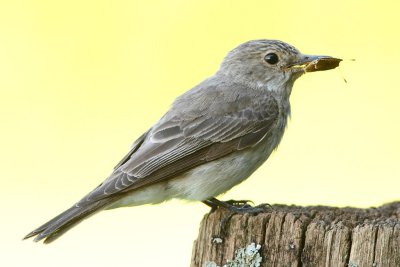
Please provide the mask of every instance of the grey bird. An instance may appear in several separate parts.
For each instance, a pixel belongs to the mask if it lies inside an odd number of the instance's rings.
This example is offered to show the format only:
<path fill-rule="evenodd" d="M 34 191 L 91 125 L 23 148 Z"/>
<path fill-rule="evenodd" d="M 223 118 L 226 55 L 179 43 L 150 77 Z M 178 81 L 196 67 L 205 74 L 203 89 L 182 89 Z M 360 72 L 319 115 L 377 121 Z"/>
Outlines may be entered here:
<path fill-rule="evenodd" d="M 289 99 L 295 80 L 308 71 L 322 70 L 335 68 L 340 60 L 325 56 L 315 56 L 305 55 L 289 44 L 276 40 L 253 40 L 240 45 L 228 53 L 217 72 L 212 76 L 177 98 L 164 116 L 152 127 L 135 141 L 129 152 L 119 163 L 107 179 L 70 208 L 30 233 L 25 238 L 36 236 L 35 241 L 45 239 L 44 243 L 49 243 L 87 217 L 101 210 L 129 206 L 160 203 L 172 198 L 200 201 L 213 206 L 234 207 L 214 198 L 245 180 L 264 162 L 278 145 L 283 135 L 290 113 Z"/>

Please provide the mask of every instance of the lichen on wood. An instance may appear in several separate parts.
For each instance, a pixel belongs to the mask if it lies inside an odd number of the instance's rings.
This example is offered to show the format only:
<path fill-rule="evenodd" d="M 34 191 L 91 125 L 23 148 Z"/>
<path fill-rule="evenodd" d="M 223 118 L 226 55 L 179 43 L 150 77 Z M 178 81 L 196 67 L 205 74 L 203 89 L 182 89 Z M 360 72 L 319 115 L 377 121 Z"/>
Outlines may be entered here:
<path fill-rule="evenodd" d="M 235 261 L 235 251 L 252 243 L 260 244 L 259 254 L 262 259 L 260 266 L 330 266 L 335 267 L 360 266 L 400 266 L 400 202 L 385 205 L 378 208 L 361 209 L 353 208 L 339 208 L 319 206 L 307 207 L 275 205 L 265 212 L 256 214 L 235 214 L 231 216 L 227 210 L 219 209 L 204 216 L 200 228 L 199 235 L 193 246 L 191 267 L 205 267 L 207 263 L 215 263 L 217 267 Z"/>
<path fill-rule="evenodd" d="M 261 247 L 260 245 L 256 245 L 255 243 L 251 243 L 246 247 L 237 249 L 235 253 L 235 257 L 233 261 L 229 261 L 221 267 L 259 267 L 261 263 L 262 259 L 262 258 L 258 252 Z M 220 267 L 214 262 L 207 262 L 204 267 Z"/>

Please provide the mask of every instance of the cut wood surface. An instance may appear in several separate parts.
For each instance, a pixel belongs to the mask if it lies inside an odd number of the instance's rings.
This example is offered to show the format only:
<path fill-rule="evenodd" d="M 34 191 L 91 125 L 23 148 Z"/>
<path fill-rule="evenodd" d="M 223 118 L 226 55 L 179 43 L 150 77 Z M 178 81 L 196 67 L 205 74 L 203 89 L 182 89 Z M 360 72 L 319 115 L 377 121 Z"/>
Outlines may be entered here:
<path fill-rule="evenodd" d="M 194 244 L 192 254 L 191 267 L 220 266 L 247 266 L 234 263 L 240 261 L 236 252 L 252 244 L 258 246 L 261 262 L 249 266 L 294 266 L 311 267 L 328 266 L 337 267 L 341 266 L 362 267 L 400 267 L 400 201 L 375 208 L 362 209 L 352 208 L 339 208 L 320 206 L 304 207 L 294 206 L 274 205 L 263 213 L 255 214 L 231 214 L 226 210 L 222 208 L 205 215 L 201 223 L 198 237 Z"/>

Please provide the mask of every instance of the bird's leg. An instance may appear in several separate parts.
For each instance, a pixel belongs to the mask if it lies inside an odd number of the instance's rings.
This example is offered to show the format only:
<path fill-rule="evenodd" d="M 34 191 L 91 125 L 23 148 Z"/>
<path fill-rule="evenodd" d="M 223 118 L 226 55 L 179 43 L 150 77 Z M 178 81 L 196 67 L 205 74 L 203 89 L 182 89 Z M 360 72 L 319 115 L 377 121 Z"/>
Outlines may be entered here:
<path fill-rule="evenodd" d="M 249 213 L 253 214 L 262 212 L 272 207 L 268 204 L 262 204 L 254 207 L 248 204 L 254 202 L 247 200 L 237 200 L 221 201 L 215 198 L 210 198 L 202 202 L 210 207 L 211 207 L 211 212 L 215 211 L 216 209 L 221 208 L 228 209 L 229 213 L 221 219 L 220 225 L 220 229 L 221 237 L 225 237 L 227 233 L 228 223 L 234 214 L 241 213 Z"/>
<path fill-rule="evenodd" d="M 216 209 L 220 206 L 211 200 L 213 199 L 209 199 L 202 201 L 204 204 L 210 207 L 212 212 L 216 210 Z"/>
<path fill-rule="evenodd" d="M 226 209 L 232 212 L 233 213 L 259 213 L 265 211 L 266 209 L 271 207 L 271 205 L 267 204 L 262 204 L 254 207 L 248 204 L 249 203 L 253 203 L 252 201 L 246 200 L 237 200 L 221 201 L 215 198 L 211 198 L 204 201 L 202 202 L 205 204 L 211 207 L 211 211 L 215 211 L 216 209 L 221 207 Z"/>

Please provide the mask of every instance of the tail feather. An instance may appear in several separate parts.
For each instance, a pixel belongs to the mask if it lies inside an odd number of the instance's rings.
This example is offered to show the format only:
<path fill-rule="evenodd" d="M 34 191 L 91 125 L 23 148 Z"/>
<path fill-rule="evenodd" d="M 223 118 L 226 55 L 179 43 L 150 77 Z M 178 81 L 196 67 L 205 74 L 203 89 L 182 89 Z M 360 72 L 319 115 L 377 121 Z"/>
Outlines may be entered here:
<path fill-rule="evenodd" d="M 36 236 L 35 240 L 33 241 L 37 242 L 45 238 L 44 243 L 49 243 L 53 241 L 83 220 L 87 218 L 97 212 L 105 208 L 111 202 L 108 198 L 82 206 L 77 206 L 75 205 L 65 211 L 33 231 L 24 237 L 24 239 L 30 238 Z"/>
<path fill-rule="evenodd" d="M 28 234 L 23 238 L 24 240 L 35 236 L 42 232 L 43 231 L 50 225 L 52 224 L 60 218 L 68 211 L 72 209 L 74 207 L 71 207 L 71 208 L 65 211 L 52 219 L 41 226 L 34 230 Z"/>

